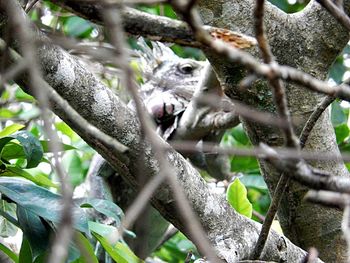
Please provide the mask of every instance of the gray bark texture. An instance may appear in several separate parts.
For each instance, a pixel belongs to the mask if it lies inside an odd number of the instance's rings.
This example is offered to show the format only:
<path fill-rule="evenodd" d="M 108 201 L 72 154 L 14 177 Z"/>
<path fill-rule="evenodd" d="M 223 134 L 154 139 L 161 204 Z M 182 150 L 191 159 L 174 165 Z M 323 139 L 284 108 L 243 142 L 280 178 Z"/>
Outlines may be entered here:
<path fill-rule="evenodd" d="M 334 60 L 348 42 L 348 32 L 340 25 L 315 1 L 311 1 L 303 11 L 296 14 L 288 15 L 268 3 L 266 7 L 265 22 L 266 34 L 273 53 L 279 63 L 297 68 L 319 79 L 325 79 L 329 69 Z M 278 214 L 284 233 L 296 244 L 306 250 L 312 246 L 319 248 L 321 258 L 327 262 L 343 262 L 346 257 L 346 246 L 341 233 L 342 211 L 317 206 L 302 201 L 307 189 L 296 182 L 292 181 L 283 197 Z M 254 1 L 218 1 L 204 0 L 199 2 L 202 18 L 206 24 L 219 27 L 238 30 L 249 35 L 254 35 L 253 12 Z M 262 81 L 256 82 L 252 88 L 243 91 L 237 88 L 237 83 L 240 79 L 230 74 L 238 67 L 229 63 L 224 63 L 225 59 L 210 54 L 209 58 L 217 72 L 228 96 L 239 100 L 268 112 L 275 112 L 274 104 L 270 88 Z M 295 130 L 299 134 L 309 116 L 319 102 L 322 96 L 295 85 L 287 84 L 288 105 L 295 123 Z M 330 152 L 339 153 L 329 115 L 325 113 L 314 128 L 305 149 L 320 152 Z M 261 142 L 275 146 L 283 145 L 283 135 L 274 128 L 243 120 L 245 128 L 253 144 L 257 145 Z M 272 166 L 264 160 L 260 160 L 260 167 L 272 196 L 280 175 Z M 343 163 L 329 162 L 315 162 L 312 166 L 339 176 L 349 176 L 348 172 Z M 349 2 L 345 1 L 347 11 Z"/>
<path fill-rule="evenodd" d="M 85 141 L 98 151 L 129 184 L 136 189 L 138 185 L 137 177 L 140 172 L 140 163 L 144 168 L 142 172 L 147 179 L 158 174 L 159 168 L 148 142 L 141 140 L 140 125 L 134 113 L 76 59 L 59 47 L 46 43 L 38 49 L 38 59 L 41 63 L 44 79 L 86 119 L 107 134 L 115 138 L 130 149 L 126 154 L 127 160 L 120 161 L 112 150 L 77 126 L 65 113 L 64 109 L 54 106 L 54 111 L 76 131 Z M 270 44 L 278 62 L 298 68 L 320 79 L 325 79 L 329 67 L 348 41 L 348 33 L 325 11 L 316 3 L 312 1 L 303 12 L 292 15 L 287 15 L 271 5 L 267 5 L 265 23 Z M 173 150 L 169 150 L 167 158 L 173 165 L 178 179 L 199 220 L 220 257 L 229 262 L 251 258 L 261 225 L 236 213 L 222 197 L 211 193 L 197 171 L 179 154 Z M 293 181 L 286 192 L 278 215 L 285 233 L 295 244 L 305 249 L 313 246 L 320 250 L 320 257 L 327 262 L 344 262 L 346 255 L 346 247 L 342 237 L 341 226 L 342 212 L 332 209 L 319 207 L 302 201 L 307 189 Z M 244 70 L 220 57 L 208 53 L 209 58 L 225 89 L 226 94 L 230 97 L 269 112 L 275 112 L 271 91 L 264 81 L 257 81 L 252 88 L 241 92 L 237 88 L 237 84 L 245 74 Z M 199 4 L 201 14 L 205 23 L 253 35 L 253 0 L 201 0 Z M 306 120 L 320 100 L 322 96 L 293 85 L 288 85 L 288 102 L 294 118 L 296 131 L 300 132 Z M 300 262 L 306 254 L 303 250 L 291 243 L 289 239 L 272 231 L 261 258 L 268 261 Z M 170 187 L 165 183 L 157 191 L 152 199 L 152 203 L 164 217 L 191 238 L 188 230 L 191 226 L 187 225 L 177 211 Z M 327 113 L 319 121 L 308 141 L 307 149 L 338 153 L 333 130 Z M 277 129 L 242 120 L 253 144 L 264 142 L 270 145 L 278 146 L 283 144 L 283 137 Z M 261 159 L 260 166 L 272 195 L 280 174 L 269 164 Z M 313 164 L 318 168 L 340 176 L 349 176 L 343 164 L 324 162 Z M 4 39 L 4 29 L 7 25 L 7 18 L 0 5 L 0 34 Z M 56 1 L 55 2 L 81 13 L 85 11 L 71 1 Z M 92 4 L 86 5 L 89 12 L 95 8 Z"/>

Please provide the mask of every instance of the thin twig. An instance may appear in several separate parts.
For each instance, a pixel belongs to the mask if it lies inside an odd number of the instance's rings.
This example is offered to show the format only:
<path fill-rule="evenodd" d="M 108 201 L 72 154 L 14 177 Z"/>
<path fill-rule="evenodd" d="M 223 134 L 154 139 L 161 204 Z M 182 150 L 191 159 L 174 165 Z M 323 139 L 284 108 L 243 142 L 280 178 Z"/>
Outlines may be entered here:
<path fill-rule="evenodd" d="M 302 151 L 298 151 L 291 148 L 269 147 L 273 152 L 267 152 L 260 146 L 248 148 L 227 147 L 219 146 L 213 143 L 205 142 L 199 146 L 198 146 L 196 141 L 172 141 L 168 143 L 170 143 L 171 147 L 179 151 L 189 153 L 197 153 L 197 152 L 227 155 L 244 156 L 253 156 L 261 159 L 273 157 L 276 153 L 282 159 L 288 161 L 296 161 L 300 159 L 311 161 L 327 161 L 346 162 L 350 162 L 350 154 L 344 153 L 341 155 L 337 155 L 331 152 L 322 152 Z M 168 146 L 170 150 L 170 146 Z"/>
<path fill-rule="evenodd" d="M 253 258 L 258 258 L 260 255 L 266 242 L 270 228 L 274 219 L 281 201 L 284 193 L 289 182 L 290 178 L 286 173 L 282 173 L 276 187 L 270 206 L 266 215 L 266 218 L 262 226 L 261 232 L 258 239 L 257 244 Z M 300 142 L 301 148 L 303 148 L 311 131 L 319 117 L 334 99 L 334 98 L 327 96 L 317 109 L 312 113 L 304 127 L 300 137 Z"/>
<path fill-rule="evenodd" d="M 195 40 L 192 33 L 184 23 L 176 20 L 149 14 L 129 8 L 125 8 L 123 12 L 124 23 L 123 24 L 126 32 L 136 36 L 144 36 L 156 41 L 175 43 L 203 48 L 210 48 L 218 54 L 232 62 L 240 64 L 248 69 L 258 77 L 263 77 L 272 76 L 298 84 L 317 92 L 347 100 L 350 100 L 350 89 L 349 85 L 342 85 L 333 87 L 326 82 L 317 79 L 308 74 L 292 67 L 280 65 L 277 69 L 270 65 L 262 64 L 251 55 L 238 49 L 228 45 L 218 40 L 212 42 L 213 38 L 208 35 L 208 32 L 218 32 L 223 29 L 205 27 L 194 31 L 199 32 L 197 40 Z M 87 17 L 92 21 L 103 25 L 103 20 L 99 14 L 99 6 L 86 3 L 87 4 L 73 5 L 69 1 L 59 0 L 52 1 L 75 12 L 83 17 Z M 250 48 L 256 44 L 251 37 L 232 32 L 232 35 L 236 35 L 248 43 Z M 88 9 L 83 7 L 88 4 Z"/>
<path fill-rule="evenodd" d="M 111 41 L 115 48 L 120 50 L 118 57 L 125 74 L 125 84 L 132 96 L 135 103 L 136 111 L 140 120 L 141 128 L 147 138 L 150 142 L 155 155 L 159 163 L 160 172 L 168 181 L 172 188 L 177 207 L 184 219 L 184 223 L 189 226 L 188 231 L 201 252 L 205 254 L 212 262 L 221 262 L 208 240 L 204 231 L 186 198 L 181 187 L 176 179 L 176 175 L 171 165 L 165 157 L 164 152 L 164 144 L 156 134 L 147 115 L 146 115 L 132 76 L 132 71 L 127 63 L 127 59 L 124 54 L 124 42 L 119 10 L 115 8 L 108 7 L 104 9 L 105 19 L 109 26 Z"/>
<path fill-rule="evenodd" d="M 322 114 L 327 108 L 335 99 L 334 97 L 326 96 L 320 104 L 313 112 L 310 116 L 305 125 L 301 133 L 300 140 L 300 144 L 302 148 L 304 147 L 313 128 L 318 120 Z"/>
<path fill-rule="evenodd" d="M 335 19 L 349 31 L 350 31 L 350 19 L 343 9 L 342 6 L 336 4 L 329 0 L 317 0 Z"/>
<path fill-rule="evenodd" d="M 162 238 L 159 242 L 155 250 L 157 250 L 165 244 L 163 243 L 165 243 L 179 232 L 179 230 L 173 226 L 171 224 L 165 233 Z"/>
<path fill-rule="evenodd" d="M 309 190 L 306 195 L 305 194 L 304 200 L 318 204 L 325 206 L 332 207 L 340 208 L 342 209 L 350 203 L 349 200 L 350 197 L 349 194 L 340 193 L 328 191 L 321 190 L 319 191 Z"/>
<path fill-rule="evenodd" d="M 35 6 L 38 1 L 39 3 L 39 0 L 33 0 L 26 6 L 25 11 L 27 13 L 29 13 L 34 6 Z"/>
<path fill-rule="evenodd" d="M 290 179 L 289 173 L 282 173 L 280 177 L 277 185 L 268 211 L 262 226 L 252 257 L 254 259 L 259 259 L 265 245 L 274 219 L 281 201 Z M 290 113 L 288 109 L 285 88 L 281 80 L 277 78 L 272 77 L 267 79 L 273 90 L 274 99 L 279 117 L 286 120 L 288 126 L 282 129 L 285 137 L 285 144 L 288 148 L 292 147 L 298 151 L 300 149 L 298 140 L 293 129 Z M 262 55 L 264 62 L 278 67 L 277 63 L 275 62 L 265 34 L 263 21 L 265 0 L 257 0 L 254 11 L 255 23 L 255 31 L 259 49 Z"/>
<path fill-rule="evenodd" d="M 72 209 L 72 191 L 63 168 L 60 164 L 58 153 L 60 150 L 57 134 L 52 129 L 52 124 L 47 111 L 48 107 L 47 92 L 43 90 L 38 91 L 37 87 L 40 87 L 40 83 L 42 78 L 39 68 L 39 64 L 36 57 L 36 49 L 31 26 L 22 9 L 15 1 L 2 1 L 0 3 L 4 5 L 11 20 L 13 28 L 17 30 L 17 33 L 24 59 L 28 62 L 29 67 L 27 68 L 29 77 L 29 86 L 35 96 L 38 100 L 42 111 L 42 116 L 44 120 L 44 127 L 48 137 L 50 138 L 50 143 L 49 145 L 53 153 L 55 164 L 55 169 L 58 176 L 61 181 L 61 186 L 63 205 L 61 221 L 58 227 L 57 233 L 52 244 L 52 249 L 47 262 L 58 263 L 63 262 L 67 256 L 68 250 L 67 248 L 71 239 L 73 230 L 73 220 L 71 211 Z"/>

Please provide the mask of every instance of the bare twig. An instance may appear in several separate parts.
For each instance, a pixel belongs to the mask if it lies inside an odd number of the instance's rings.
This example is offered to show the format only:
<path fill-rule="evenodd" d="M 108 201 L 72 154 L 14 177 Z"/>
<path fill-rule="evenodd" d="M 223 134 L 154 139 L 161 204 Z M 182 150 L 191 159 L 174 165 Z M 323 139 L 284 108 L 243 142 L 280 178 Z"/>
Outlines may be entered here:
<path fill-rule="evenodd" d="M 165 233 L 162 238 L 159 242 L 156 249 L 154 250 L 157 250 L 166 242 L 179 232 L 180 231 L 173 226 L 171 224 Z"/>
<path fill-rule="evenodd" d="M 125 83 L 135 102 L 136 110 L 140 120 L 142 130 L 146 136 L 150 141 L 156 157 L 159 162 L 160 174 L 164 174 L 160 178 L 165 177 L 171 186 L 172 187 L 177 206 L 187 225 L 189 226 L 188 231 L 201 252 L 205 254 L 212 262 L 220 262 L 207 238 L 205 233 L 196 217 L 185 196 L 182 189 L 177 181 L 174 171 L 164 155 L 164 144 L 159 138 L 150 124 L 151 123 L 144 110 L 132 77 L 132 71 L 128 65 L 126 57 L 124 55 L 124 44 L 123 33 L 121 25 L 119 10 L 114 8 L 109 7 L 104 9 L 104 13 L 107 24 L 108 22 L 111 37 L 111 41 L 115 48 L 120 50 L 119 60 L 125 73 Z"/>
<path fill-rule="evenodd" d="M 350 182 L 349 178 L 337 176 L 331 176 L 327 173 L 318 171 L 307 165 L 304 161 L 300 161 L 296 163 L 295 161 L 288 161 L 281 159 L 273 149 L 264 144 L 260 144 L 260 147 L 270 156 L 265 158 L 279 171 L 289 173 L 292 177 L 294 179 L 306 186 L 313 189 L 320 190 L 329 190 L 338 192 L 343 193 L 350 193 Z M 301 160 L 298 157 L 297 160 Z M 273 157 L 273 153 L 275 156 Z"/>
<path fill-rule="evenodd" d="M 122 154 L 129 150 L 128 148 L 110 136 L 104 133 L 96 127 L 91 124 L 86 120 L 66 101 L 43 79 L 38 79 L 38 85 L 46 90 L 46 94 L 50 99 L 54 103 L 64 109 L 65 113 L 69 119 L 75 122 L 80 129 L 85 130 L 86 133 L 92 136 L 94 136 L 112 149 L 114 149 L 116 154 L 120 160 L 127 164 L 128 162 L 127 158 Z M 25 58 L 20 58 L 20 55 L 14 50 L 10 49 L 10 56 L 13 61 L 16 62 L 15 66 L 11 68 L 11 69 L 0 81 L 7 81 L 14 78 L 24 70 L 27 65 Z M 2 41 L 0 40 L 0 46 Z"/>
<path fill-rule="evenodd" d="M 300 149 L 298 140 L 294 132 L 291 118 L 287 103 L 287 99 L 284 86 L 281 79 L 272 77 L 268 79 L 269 83 L 273 89 L 274 100 L 276 105 L 278 114 L 281 119 L 285 119 L 287 123 L 286 127 L 282 129 L 285 137 L 285 146 L 294 148 L 298 151 Z M 269 234 L 271 226 L 276 214 L 286 188 L 289 182 L 290 178 L 289 174 L 285 173 L 282 173 L 279 180 L 274 193 L 273 198 L 266 216 L 252 256 L 253 259 L 259 259 L 260 256 L 263 250 Z M 259 49 L 262 55 L 264 62 L 273 66 L 278 67 L 277 63 L 275 62 L 265 35 L 263 21 L 265 0 L 257 0 L 254 11 L 255 21 L 255 31 Z"/>
<path fill-rule="evenodd" d="M 212 143 L 204 142 L 199 148 L 196 141 L 171 141 L 170 144 L 173 148 L 182 152 L 198 152 L 220 154 L 225 155 L 248 156 L 254 156 L 258 158 L 267 158 L 274 157 L 276 153 L 281 160 L 292 161 L 296 161 L 300 159 L 311 161 L 323 161 L 350 162 L 350 154 L 344 153 L 341 155 L 337 155 L 331 152 L 322 152 L 300 151 L 290 148 L 279 148 L 269 147 L 273 152 L 267 152 L 264 147 L 259 146 L 257 147 L 246 148 L 226 147 L 222 147 Z"/>
<path fill-rule="evenodd" d="M 27 66 L 28 68 L 28 63 L 25 59 L 21 59 L 23 60 L 18 61 L 18 63 L 8 68 L 5 72 L 0 75 L 0 87 L 1 87 L 7 82 L 12 79 L 13 79 L 19 74 L 26 70 Z M 3 40 L 0 40 L 0 45 L 5 42 Z"/>
<path fill-rule="evenodd" d="M 349 31 L 350 31 L 350 19 L 344 11 L 341 4 L 337 3 L 337 4 L 332 2 L 331 0 L 317 0 L 330 14 L 334 16 L 335 19 Z"/>
<path fill-rule="evenodd" d="M 39 3 L 39 0 L 33 0 L 28 4 L 27 5 L 25 9 L 26 14 L 27 13 L 31 11 L 31 9 L 35 6 L 38 1 Z"/>
<path fill-rule="evenodd" d="M 304 147 L 311 132 L 317 121 L 322 114 L 327 108 L 335 99 L 334 97 L 326 96 L 320 104 L 314 111 L 310 116 L 305 125 L 301 133 L 300 140 L 300 144 L 302 148 Z"/>
<path fill-rule="evenodd" d="M 349 200 L 349 194 L 338 193 L 334 192 L 321 190 L 319 191 L 310 190 L 305 196 L 304 199 L 307 201 L 326 206 L 333 207 L 341 208 L 342 209 L 350 203 Z"/>
<path fill-rule="evenodd" d="M 185 45 L 198 47 L 211 48 L 220 55 L 235 63 L 243 65 L 258 77 L 264 77 L 271 76 L 296 83 L 314 91 L 347 100 L 350 100 L 350 89 L 349 85 L 342 85 L 333 87 L 326 82 L 318 80 L 310 75 L 289 66 L 283 66 L 275 67 L 271 65 L 262 64 L 249 54 L 219 41 L 212 41 L 213 38 L 208 35 L 207 32 L 220 32 L 220 28 L 207 28 L 207 31 L 201 28 L 196 41 L 192 33 L 184 23 L 179 21 L 149 14 L 129 8 L 125 8 L 123 14 L 125 31 L 133 35 L 147 37 L 152 40 L 175 43 Z M 85 5 L 80 2 L 76 4 L 71 0 L 54 0 L 54 2 L 96 23 L 102 24 L 104 20 L 100 17 L 99 6 L 97 5 L 86 4 L 90 8 L 84 8 Z M 233 35 L 247 43 L 247 47 L 251 47 L 255 45 L 255 41 L 250 37 L 232 32 Z M 197 27 L 194 32 L 199 32 Z"/>
<path fill-rule="evenodd" d="M 12 23 L 13 28 L 17 30 L 19 40 L 24 59 L 28 62 L 29 67 L 27 68 L 29 77 L 29 85 L 33 93 L 38 100 L 41 107 L 45 130 L 50 140 L 50 146 L 54 154 L 56 172 L 61 181 L 61 187 L 63 203 L 62 215 L 58 230 L 53 242 L 51 252 L 47 262 L 60 263 L 66 258 L 68 252 L 67 248 L 72 236 L 72 232 L 73 220 L 71 211 L 72 209 L 72 190 L 67 179 L 58 157 L 58 153 L 60 150 L 57 134 L 52 131 L 52 124 L 46 112 L 48 108 L 47 92 L 43 90 L 38 91 L 36 87 L 40 87 L 41 77 L 41 73 L 39 69 L 39 65 L 36 58 L 36 49 L 31 26 L 20 6 L 13 1 L 4 1 L 0 3 L 3 4 L 8 13 Z"/>
<path fill-rule="evenodd" d="M 63 109 L 64 109 L 66 114 L 70 120 L 74 121 L 79 128 L 84 129 L 87 134 L 96 137 L 96 139 L 102 142 L 106 145 L 112 149 L 114 149 L 115 153 L 121 161 L 122 161 L 126 164 L 130 161 L 122 154 L 128 151 L 128 147 L 125 146 L 119 142 L 115 139 L 108 135 L 103 132 L 83 118 L 70 104 L 66 101 L 50 86 L 44 81 L 40 81 L 41 86 L 45 88 L 48 92 L 48 96 L 52 101 Z"/>

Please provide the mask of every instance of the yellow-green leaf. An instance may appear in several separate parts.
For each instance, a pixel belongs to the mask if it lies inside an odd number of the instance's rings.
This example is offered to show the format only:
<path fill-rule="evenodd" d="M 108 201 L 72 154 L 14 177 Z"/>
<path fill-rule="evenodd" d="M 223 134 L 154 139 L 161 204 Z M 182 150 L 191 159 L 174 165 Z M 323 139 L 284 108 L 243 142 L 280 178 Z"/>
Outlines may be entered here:
<path fill-rule="evenodd" d="M 227 190 L 226 197 L 231 206 L 239 213 L 249 218 L 253 217 L 252 216 L 252 205 L 248 199 L 247 196 L 247 192 L 246 187 L 242 184 L 238 178 L 236 178 L 229 186 Z"/>
<path fill-rule="evenodd" d="M 1 131 L 0 132 L 0 137 L 4 137 L 10 135 L 19 130 L 25 127 L 24 125 L 15 123 L 13 124 L 12 124 L 6 127 Z"/>

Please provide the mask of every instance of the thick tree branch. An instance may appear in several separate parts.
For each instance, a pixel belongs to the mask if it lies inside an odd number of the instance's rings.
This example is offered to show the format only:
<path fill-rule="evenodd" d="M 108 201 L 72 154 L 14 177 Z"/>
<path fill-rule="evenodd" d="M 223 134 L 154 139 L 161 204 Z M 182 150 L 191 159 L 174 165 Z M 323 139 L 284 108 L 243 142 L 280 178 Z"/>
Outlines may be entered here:
<path fill-rule="evenodd" d="M 106 133 L 116 139 L 130 149 L 126 154 L 131 163 L 127 166 L 118 160 L 108 146 L 89 135 L 72 121 L 68 119 L 65 110 L 56 105 L 54 109 L 56 113 L 77 131 L 82 138 L 102 154 L 114 168 L 123 171 L 122 175 L 132 186 L 137 187 L 136 175 L 139 169 L 140 150 L 145 153 L 144 163 L 146 168 L 143 172 L 146 179 L 154 176 L 160 171 L 153 155 L 149 143 L 141 141 L 139 124 L 134 115 L 116 96 L 90 73 L 74 58 L 60 48 L 49 44 L 40 47 L 37 55 L 42 64 L 43 73 L 47 82 L 85 118 Z M 169 150 L 166 157 L 174 166 L 177 177 L 209 237 L 220 256 L 229 262 L 234 262 L 238 259 L 249 258 L 257 238 L 260 225 L 236 213 L 221 197 L 210 193 L 205 183 L 198 173 L 186 160 L 173 150 Z M 282 258 L 290 262 L 299 261 L 305 256 L 305 252 L 295 246 L 287 239 L 272 232 L 264 252 L 262 258 L 268 260 L 278 261 Z M 165 183 L 156 193 L 152 201 L 162 214 L 178 228 L 186 233 L 186 229 L 179 214 L 175 213 L 175 205 L 169 186 Z M 7 20 L 5 15 L 0 9 L 0 18 L 2 22 Z M 2 28 L 7 24 L 1 23 Z"/>
<path fill-rule="evenodd" d="M 267 3 L 265 17 L 266 34 L 277 62 L 287 67 L 279 67 L 280 70 L 293 67 L 293 76 L 285 79 L 289 81 L 295 78 L 296 68 L 313 76 L 320 81 L 326 77 L 329 67 L 348 41 L 348 32 L 319 5 L 312 0 L 306 9 L 296 14 L 288 15 Z M 341 228 L 342 214 L 338 211 L 332 211 L 309 204 L 303 203 L 303 195 L 308 191 L 292 180 L 284 195 L 279 211 L 279 219 L 284 231 L 296 243 L 306 248 L 312 246 L 318 247 L 321 257 L 327 261 L 343 261 L 347 255 L 345 242 L 343 242 Z M 245 71 L 235 63 L 229 63 L 223 57 L 207 52 L 208 57 L 219 77 L 221 84 L 225 86 L 227 95 L 232 98 L 237 99 L 249 105 L 257 105 L 267 111 L 276 112 L 271 93 L 265 82 L 261 81 L 254 81 L 250 87 L 243 90 L 239 88 L 239 83 L 245 76 Z M 244 33 L 251 34 L 254 28 L 252 9 L 254 0 L 238 1 L 217 1 L 201 0 L 199 4 L 202 17 L 205 23 L 216 26 L 239 29 Z M 322 99 L 320 95 L 300 87 L 299 85 L 312 86 L 293 81 L 296 85 L 287 84 L 288 105 L 294 118 L 298 118 L 300 122 L 294 126 L 299 135 L 309 116 Z M 335 155 L 340 154 L 334 137 L 334 133 L 327 111 L 321 117 L 309 137 L 306 149 L 316 150 L 320 152 L 331 152 Z M 280 147 L 283 143 L 283 135 L 274 128 L 264 126 L 246 119 L 242 119 L 252 143 L 257 145 L 261 142 Z M 277 169 L 272 164 L 260 159 L 260 167 L 271 193 L 273 193 L 280 177 L 280 173 L 283 169 Z M 331 162 L 313 162 L 313 165 L 332 174 L 348 176 L 348 172 L 342 163 Z M 331 233 L 321 231 L 332 220 Z M 330 243 L 340 249 L 336 251 L 330 251 L 326 248 Z M 237 76 L 230 75 L 231 72 L 238 72 Z M 245 62 L 241 64 L 250 70 Z M 346 1 L 345 11 L 350 1 Z M 257 52 L 251 52 L 257 57 Z M 257 71 L 251 70 L 258 76 Z"/>
<path fill-rule="evenodd" d="M 124 30 L 131 35 L 148 37 L 150 40 L 167 42 L 196 47 L 203 47 L 200 42 L 195 40 L 191 31 L 187 25 L 183 22 L 165 17 L 153 15 L 130 8 L 124 8 L 122 13 Z M 91 1 L 58 0 L 53 0 L 53 2 L 65 8 L 78 15 L 98 24 L 103 24 L 104 21 L 101 15 L 101 3 L 91 3 Z M 244 43 L 245 47 L 249 48 L 255 44 L 255 40 L 250 37 L 234 31 L 224 31 L 239 43 Z M 218 28 L 209 26 L 205 29 L 214 36 L 218 33 L 222 32 L 222 30 Z"/>

